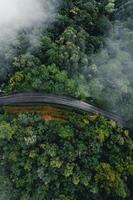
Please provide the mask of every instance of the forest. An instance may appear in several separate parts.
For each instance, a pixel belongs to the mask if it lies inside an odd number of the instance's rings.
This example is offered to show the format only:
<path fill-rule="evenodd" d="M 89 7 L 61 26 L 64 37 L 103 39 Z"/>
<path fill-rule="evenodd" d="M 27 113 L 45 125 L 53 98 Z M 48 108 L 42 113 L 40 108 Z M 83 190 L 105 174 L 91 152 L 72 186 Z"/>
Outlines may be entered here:
<path fill-rule="evenodd" d="M 0 47 L 0 91 L 1 95 L 23 92 L 42 92 L 50 94 L 63 95 L 87 102 L 104 109 L 115 113 L 131 124 L 133 123 L 133 2 L 125 0 L 60 0 L 58 2 L 54 17 L 46 22 L 41 22 L 38 26 L 28 27 L 19 30 L 13 43 Z M 9 113 L 5 107 L 0 107 L 0 200 L 81 200 L 133 200 L 133 138 L 132 131 L 127 130 L 121 125 L 98 114 L 92 115 L 88 115 L 84 113 L 77 112 L 65 113 L 70 116 L 66 121 L 54 119 L 48 121 L 43 119 L 39 113 L 33 112 L 32 113 L 26 112 L 15 114 Z M 48 1 L 56 4 L 56 1 Z"/>

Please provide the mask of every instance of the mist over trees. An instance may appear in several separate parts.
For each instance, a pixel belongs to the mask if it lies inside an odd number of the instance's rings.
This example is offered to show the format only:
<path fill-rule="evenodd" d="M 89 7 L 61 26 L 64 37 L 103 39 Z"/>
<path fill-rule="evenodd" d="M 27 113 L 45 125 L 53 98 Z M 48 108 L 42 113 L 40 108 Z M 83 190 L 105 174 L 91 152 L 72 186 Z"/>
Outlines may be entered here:
<path fill-rule="evenodd" d="M 132 66 L 133 62 L 132 49 L 132 17 L 131 13 L 132 7 L 130 4 L 130 11 L 127 5 L 124 13 L 129 16 L 124 19 L 124 14 L 120 15 L 121 9 L 119 10 L 125 2 L 113 1 L 91 1 L 64 1 L 60 3 L 54 22 L 49 24 L 43 23 L 40 28 L 36 26 L 32 31 L 25 30 L 20 33 L 14 44 L 10 44 L 10 51 L 6 50 L 1 56 L 1 82 L 6 80 L 6 84 L 8 81 L 8 87 L 4 82 L 2 91 L 16 91 L 16 87 L 10 87 L 10 82 L 19 76 L 18 81 L 22 80 L 23 70 L 26 70 L 27 75 L 31 72 L 30 68 L 35 65 L 55 66 L 61 73 L 65 71 L 69 79 L 73 79 L 73 81 L 77 86 L 77 91 L 71 94 L 71 96 L 77 97 L 82 99 L 86 99 L 99 106 L 120 115 L 127 120 L 132 121 L 133 95 L 133 86 L 132 79 L 133 73 Z M 33 58 L 32 64 L 27 61 L 27 68 L 23 69 L 23 63 L 28 54 Z M 15 59 L 22 65 L 19 69 L 14 67 Z M 70 95 L 70 93 L 66 88 L 62 87 L 62 94 Z M 38 91 L 48 91 L 43 85 L 38 87 Z M 26 82 L 24 88 L 21 84 L 21 91 L 27 91 L 26 86 Z M 35 86 L 31 86 L 31 90 L 34 90 Z M 119 20 L 117 20 L 117 14 L 119 14 Z M 40 62 L 36 64 L 36 59 Z M 44 80 L 40 80 L 40 84 Z M 55 92 L 53 88 L 51 92 Z M 37 66 L 33 68 L 36 70 Z"/>
<path fill-rule="evenodd" d="M 126 6 L 124 12 L 120 10 L 121 6 L 125 5 L 126 1 L 114 0 L 62 0 L 58 1 L 54 0 L 46 1 L 42 0 L 44 8 L 35 11 L 41 15 L 38 20 L 34 14 L 36 21 L 33 26 L 30 17 L 25 19 L 30 25 L 23 26 L 15 31 L 14 39 L 9 41 L 4 38 L 5 44 L 1 43 L 0 54 L 0 91 L 4 94 L 23 92 L 45 92 L 51 94 L 70 96 L 84 100 L 97 106 L 116 113 L 120 115 L 128 121 L 133 122 L 133 11 L 133 5 Z M 81 199 L 88 200 L 133 200 L 133 143 L 132 134 L 122 128 L 121 126 L 98 115 L 88 116 L 75 113 L 65 113 L 70 116 L 68 121 L 63 121 L 55 119 L 47 122 L 36 113 L 28 113 L 12 114 L 7 112 L 6 108 L 0 108 L 0 154 L 1 158 L 0 165 L 0 200 L 77 200 Z M 17 25 L 14 19 L 14 28 Z"/>

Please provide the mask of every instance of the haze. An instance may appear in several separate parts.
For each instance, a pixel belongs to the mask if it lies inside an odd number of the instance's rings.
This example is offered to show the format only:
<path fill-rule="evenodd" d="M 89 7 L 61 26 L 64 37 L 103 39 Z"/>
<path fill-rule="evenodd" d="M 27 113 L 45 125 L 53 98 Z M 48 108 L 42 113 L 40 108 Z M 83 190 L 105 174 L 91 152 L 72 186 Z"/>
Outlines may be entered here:
<path fill-rule="evenodd" d="M 0 0 L 0 42 L 3 42 L 12 37 L 15 36 L 18 31 L 25 28 L 29 28 L 35 25 L 35 26 L 42 22 L 47 22 L 51 16 L 51 13 L 52 15 L 54 11 L 52 10 L 54 9 L 51 3 L 51 1 L 45 0 L 22 0 L 24 1 L 18 0 Z"/>

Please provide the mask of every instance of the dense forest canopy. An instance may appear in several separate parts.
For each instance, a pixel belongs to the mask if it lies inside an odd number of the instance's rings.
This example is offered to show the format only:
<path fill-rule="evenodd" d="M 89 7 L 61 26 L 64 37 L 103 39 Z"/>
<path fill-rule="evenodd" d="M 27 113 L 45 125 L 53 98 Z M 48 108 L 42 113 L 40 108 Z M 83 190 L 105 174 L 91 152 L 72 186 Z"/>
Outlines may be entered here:
<path fill-rule="evenodd" d="M 16 200 L 20 199 L 25 200 L 51 200 L 75 200 L 84 199 L 89 200 L 128 199 L 132 200 L 132 186 L 133 166 L 133 142 L 128 132 L 124 130 L 113 121 L 108 121 L 102 117 L 98 116 L 94 116 L 78 115 L 73 113 L 69 116 L 69 120 L 63 123 L 57 120 L 46 122 L 41 119 L 39 115 L 26 113 L 24 114 L 20 114 L 15 118 L 9 114 L 1 115 L 0 134 L 0 144 L 2 159 L 0 165 L 0 169 L 4 171 L 0 177 L 0 189 L 1 187 L 0 199 L 4 199 Z"/>
<path fill-rule="evenodd" d="M 113 111 L 132 123 L 133 119 L 133 8 L 133 4 L 129 1 L 129 7 L 126 0 L 65 0 L 55 1 L 52 2 L 57 3 L 56 11 L 54 11 L 54 19 L 44 20 L 36 26 L 21 29 L 13 42 L 6 43 L 4 48 L 0 48 L 0 89 L 3 95 L 14 92 L 28 92 L 33 91 L 72 96 L 78 99 L 85 100 L 105 109 Z M 0 112 L 0 154 L 1 158 L 0 165 L 0 200 L 77 200 L 81 199 L 90 200 L 123 200 L 133 200 L 133 145 L 132 134 L 125 130 L 114 122 L 97 115 L 91 116 L 73 114 L 69 116 L 69 120 L 64 122 L 59 120 L 45 121 L 36 113 L 22 113 L 18 115 L 14 115 L 7 113 L 5 109 L 1 107 Z"/>
<path fill-rule="evenodd" d="M 70 1 L 66 0 L 60 2 L 56 16 L 53 22 L 46 25 L 41 25 L 30 30 L 19 31 L 18 37 L 14 43 L 7 47 L 0 54 L 1 59 L 0 78 L 2 92 L 7 93 L 22 91 L 42 91 L 51 93 L 71 95 L 77 98 L 86 100 L 100 107 L 102 107 L 112 111 L 120 115 L 128 121 L 132 121 L 133 105 L 133 81 L 132 83 L 133 72 L 132 68 L 133 62 L 133 41 L 132 37 L 133 33 L 132 20 L 132 4 L 128 4 L 124 1 L 107 0 L 101 1 L 92 0 L 82 1 Z M 50 70 L 56 71 L 57 76 L 51 74 Z M 124 7 L 124 12 L 120 12 Z"/>

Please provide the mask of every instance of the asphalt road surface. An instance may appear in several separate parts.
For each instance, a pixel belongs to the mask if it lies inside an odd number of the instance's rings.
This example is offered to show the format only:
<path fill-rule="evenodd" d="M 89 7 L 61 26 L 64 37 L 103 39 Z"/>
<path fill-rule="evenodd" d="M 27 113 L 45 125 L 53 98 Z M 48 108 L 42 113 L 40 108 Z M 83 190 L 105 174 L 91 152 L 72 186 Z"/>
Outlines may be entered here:
<path fill-rule="evenodd" d="M 133 129 L 133 127 L 129 126 L 122 118 L 112 113 L 106 111 L 102 109 L 96 107 L 87 103 L 82 101 L 76 100 L 72 98 L 64 96 L 53 95 L 49 94 L 32 92 L 33 93 L 22 93 L 12 94 L 5 96 L 0 96 L 0 106 L 15 105 L 37 105 L 42 104 L 53 105 L 61 107 L 66 107 L 71 108 L 75 110 L 78 110 L 83 111 L 89 114 L 93 114 L 98 113 L 106 117 L 111 120 L 113 120 L 122 125 L 126 128 L 131 129 Z"/>

